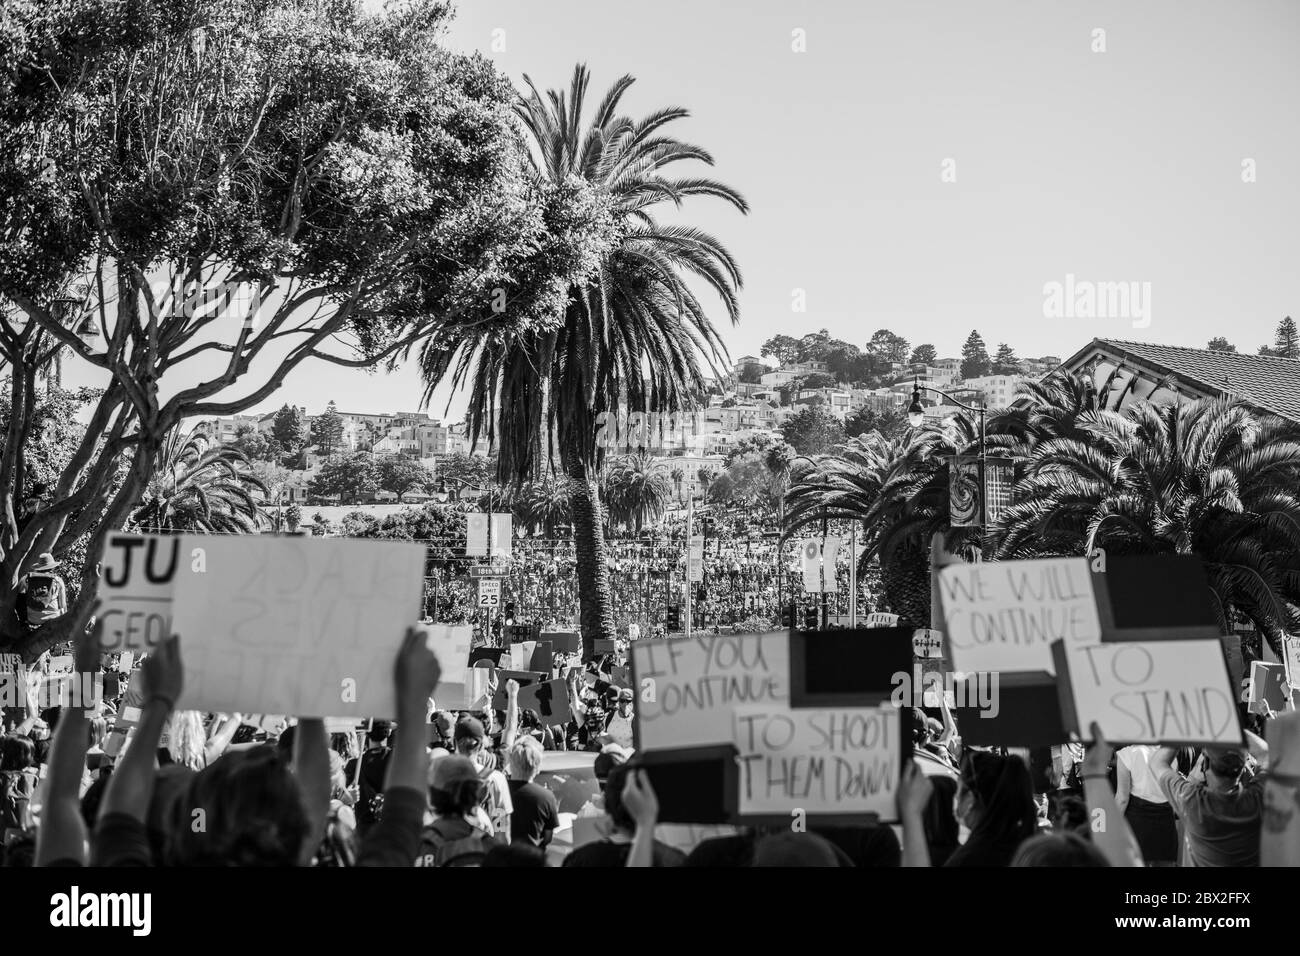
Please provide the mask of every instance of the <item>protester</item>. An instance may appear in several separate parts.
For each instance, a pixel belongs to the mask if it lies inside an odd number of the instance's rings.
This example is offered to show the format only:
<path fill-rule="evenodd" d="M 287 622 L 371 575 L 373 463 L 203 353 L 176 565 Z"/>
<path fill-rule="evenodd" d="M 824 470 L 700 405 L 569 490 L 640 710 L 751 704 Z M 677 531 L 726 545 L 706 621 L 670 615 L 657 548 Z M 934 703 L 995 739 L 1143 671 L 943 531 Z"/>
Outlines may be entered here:
<path fill-rule="evenodd" d="M 1200 867 L 1259 866 L 1261 817 L 1263 813 L 1268 751 L 1267 744 L 1257 736 L 1246 730 L 1245 735 L 1260 772 L 1245 779 L 1248 755 L 1235 748 L 1209 748 L 1202 757 L 1204 780 L 1192 780 L 1173 767 L 1175 748 L 1159 747 L 1150 758 L 1150 769 L 1174 811 L 1184 824 L 1190 865 Z"/>
<path fill-rule="evenodd" d="M 474 767 L 483 787 L 480 798 L 481 804 L 488 817 L 494 834 L 498 834 L 508 841 L 511 833 L 510 819 L 513 808 L 510 789 L 506 777 L 497 769 L 495 756 L 485 748 L 486 733 L 482 723 L 472 716 L 464 716 L 457 723 L 454 730 L 454 741 L 455 753 L 469 760 Z"/>
<path fill-rule="evenodd" d="M 543 751 L 541 745 L 531 737 L 521 737 L 514 742 L 507 755 L 507 764 L 510 776 L 509 786 L 512 805 L 510 838 L 512 842 L 524 842 L 543 849 L 550 843 L 555 830 L 559 825 L 559 804 L 554 794 L 533 782 L 540 771 Z"/>
<path fill-rule="evenodd" d="M 1144 745 L 1135 745 L 1121 748 L 1117 754 L 1117 777 L 1116 802 L 1138 841 L 1144 860 L 1151 866 L 1173 865 L 1178 859 L 1178 838 L 1176 820 L 1172 807 L 1150 767 L 1150 761 L 1157 747 Z"/>
<path fill-rule="evenodd" d="M 382 812 L 383 800 L 383 784 L 391 752 L 389 748 L 389 739 L 392 733 L 392 723 L 385 720 L 374 720 L 366 733 L 367 748 L 360 757 L 350 760 L 344 771 L 349 783 L 358 791 L 355 811 L 358 833 L 363 837 L 378 820 Z"/>
<path fill-rule="evenodd" d="M 1036 812 L 1028 769 L 1022 758 L 979 751 L 967 751 L 962 760 L 956 802 L 956 816 L 970 830 L 970 836 L 947 860 L 945 865 L 951 867 L 980 867 L 1008 865 L 1022 841 L 1036 833 Z"/>
<path fill-rule="evenodd" d="M 657 804 L 652 803 L 648 795 L 630 804 L 623 803 L 623 793 L 633 769 L 624 763 L 612 768 L 602 786 L 608 830 L 603 838 L 576 848 L 562 861 L 565 867 L 615 867 L 628 865 L 634 839 L 640 830 L 638 860 L 644 860 L 647 853 L 654 867 L 682 866 L 687 856 L 680 851 L 653 838 L 653 821 L 649 825 L 649 833 L 644 829 L 646 818 L 653 806 L 657 813 Z M 633 793 L 645 794 L 645 788 L 634 782 Z M 633 814 L 634 809 L 643 816 L 640 822 Z M 641 781 L 645 775 L 638 770 L 636 780 Z"/>
<path fill-rule="evenodd" d="M 25 577 L 20 587 L 20 605 L 24 619 L 33 628 L 62 615 L 67 611 L 67 589 L 62 577 L 55 572 L 59 564 L 49 552 L 39 554 L 38 560 Z"/>

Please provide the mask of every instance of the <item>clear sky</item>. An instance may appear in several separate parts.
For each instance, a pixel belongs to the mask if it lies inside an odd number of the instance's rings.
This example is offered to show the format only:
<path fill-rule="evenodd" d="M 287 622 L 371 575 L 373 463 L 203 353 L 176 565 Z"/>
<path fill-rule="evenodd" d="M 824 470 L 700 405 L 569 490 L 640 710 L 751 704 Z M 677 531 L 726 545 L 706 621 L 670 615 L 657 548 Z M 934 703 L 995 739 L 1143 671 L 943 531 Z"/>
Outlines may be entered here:
<path fill-rule="evenodd" d="M 725 336 L 733 357 L 753 352 L 772 334 L 826 330 L 860 346 L 882 326 L 954 356 L 971 329 L 979 329 L 991 349 L 1005 340 L 1022 356 L 1069 355 L 1097 335 L 1198 347 L 1219 334 L 1249 353 L 1268 341 L 1283 315 L 1300 316 L 1300 108 L 1300 4 L 1294 0 L 1113 2 L 913 0 L 745 0 L 473 0 L 462 3 L 447 42 L 457 49 L 483 51 L 514 81 L 527 72 L 540 87 L 566 86 L 576 62 L 590 65 L 596 98 L 623 72 L 638 78 L 623 105 L 636 116 L 671 103 L 692 111 L 676 132 L 713 152 L 717 176 L 744 192 L 753 209 L 748 218 L 704 198 L 686 216 L 723 239 L 745 270 L 742 322 Z M 267 409 L 289 399 L 316 412 L 331 398 L 350 411 L 410 409 L 421 393 L 414 369 L 370 376 L 318 363 L 295 371 Z M 1077 281 L 1150 283 L 1149 327 L 1136 327 L 1132 318 L 1046 318 L 1043 287 L 1073 274 Z M 804 290 L 806 312 L 793 312 L 794 290 Z M 1243 182 L 1243 161 L 1253 162 L 1255 182 Z M 796 30 L 804 31 L 806 50 L 796 53 Z"/>

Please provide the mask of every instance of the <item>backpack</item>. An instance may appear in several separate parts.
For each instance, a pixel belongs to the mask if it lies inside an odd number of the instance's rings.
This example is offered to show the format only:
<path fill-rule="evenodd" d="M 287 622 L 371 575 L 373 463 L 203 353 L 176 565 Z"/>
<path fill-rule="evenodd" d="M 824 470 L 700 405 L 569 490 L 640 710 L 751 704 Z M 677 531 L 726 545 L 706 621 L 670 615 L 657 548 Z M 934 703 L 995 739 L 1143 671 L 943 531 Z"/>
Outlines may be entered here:
<path fill-rule="evenodd" d="M 425 828 L 419 857 L 426 862 L 422 865 L 440 867 L 476 867 L 482 865 L 489 851 L 496 842 L 493 838 L 461 821 L 451 820 L 439 820 Z"/>
<path fill-rule="evenodd" d="M 24 780 L 30 778 L 30 774 L 13 770 L 0 772 L 0 836 L 6 836 L 10 830 L 26 831 L 32 824 L 30 805 L 32 785 L 23 786 Z"/>

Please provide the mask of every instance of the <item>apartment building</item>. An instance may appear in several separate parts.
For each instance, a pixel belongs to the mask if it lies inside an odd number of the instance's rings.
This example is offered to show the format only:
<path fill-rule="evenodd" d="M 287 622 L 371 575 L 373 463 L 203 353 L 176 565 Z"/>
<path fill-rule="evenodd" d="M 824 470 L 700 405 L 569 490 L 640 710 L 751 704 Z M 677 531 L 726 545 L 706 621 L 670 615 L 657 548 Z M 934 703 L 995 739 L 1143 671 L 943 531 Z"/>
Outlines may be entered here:
<path fill-rule="evenodd" d="M 982 396 L 981 400 L 984 405 L 990 408 L 1007 408 L 1013 403 L 1019 383 L 1024 380 L 1024 375 L 988 375 L 968 379 L 963 383 L 967 389 L 976 391 Z"/>

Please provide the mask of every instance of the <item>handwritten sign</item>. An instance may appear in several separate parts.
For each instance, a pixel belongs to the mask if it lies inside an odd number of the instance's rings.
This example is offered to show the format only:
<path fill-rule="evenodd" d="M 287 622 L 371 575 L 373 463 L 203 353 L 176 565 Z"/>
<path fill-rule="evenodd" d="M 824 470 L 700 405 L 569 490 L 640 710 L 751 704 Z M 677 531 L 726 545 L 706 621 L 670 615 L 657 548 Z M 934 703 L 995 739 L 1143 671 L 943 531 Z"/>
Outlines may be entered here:
<path fill-rule="evenodd" d="M 734 742 L 739 754 L 739 815 L 775 815 L 788 818 L 797 808 L 810 815 L 874 815 L 884 822 L 896 819 L 896 793 L 903 759 L 899 709 L 886 705 L 874 708 L 802 709 L 739 706 L 734 713 Z"/>
<path fill-rule="evenodd" d="M 100 615 L 103 621 L 102 647 L 105 652 L 126 651 L 146 651 L 171 635 L 173 585 L 181 560 L 181 539 L 175 536 L 124 534 L 109 534 L 101 556 L 102 572 L 97 593 L 102 603 Z"/>
<path fill-rule="evenodd" d="M 635 715 L 639 750 L 683 748 L 731 743 L 734 733 L 732 712 L 741 705 L 788 708 L 790 691 L 789 635 L 786 631 L 742 635 L 716 635 L 691 639 L 641 640 L 631 645 L 633 674 L 638 697 Z"/>
<path fill-rule="evenodd" d="M 899 619 L 899 615 L 893 613 L 883 612 L 871 612 L 866 615 L 864 626 L 869 628 L 876 627 L 892 627 L 897 626 Z"/>
<path fill-rule="evenodd" d="M 1292 636 L 1284 636 L 1283 641 L 1284 662 L 1288 684 L 1291 690 L 1293 701 L 1300 692 L 1300 638 Z"/>
<path fill-rule="evenodd" d="M 931 629 L 915 629 L 912 640 L 913 653 L 916 657 L 924 659 L 942 659 L 943 641 L 942 632 Z"/>
<path fill-rule="evenodd" d="M 183 536 L 182 554 L 201 546 L 205 559 L 202 573 L 183 568 L 175 579 L 173 624 L 183 641 L 184 687 L 180 708 L 207 711 L 254 713 L 272 710 L 309 717 L 396 716 L 392 676 L 395 656 L 409 624 L 419 616 L 425 548 L 414 543 L 253 535 L 247 536 Z"/>
<path fill-rule="evenodd" d="M 1249 694 L 1247 699 L 1249 713 L 1256 714 L 1278 713 L 1286 709 L 1288 702 L 1288 695 L 1285 691 L 1286 677 L 1284 665 L 1280 663 L 1268 663 L 1261 661 L 1253 661 L 1251 665 Z"/>
<path fill-rule="evenodd" d="M 434 653 L 439 663 L 441 673 L 440 681 L 455 684 L 465 683 L 465 673 L 468 669 L 474 629 L 469 625 L 430 624 L 422 626 L 428 635 L 427 645 Z"/>
<path fill-rule="evenodd" d="M 1042 560 L 949 565 L 939 570 L 939 590 L 952 666 L 956 671 L 1045 671 L 1053 674 L 1052 642 L 1063 639 L 1070 648 L 1100 643 L 1101 629 L 1087 561 L 1082 558 L 1055 558 Z"/>
<path fill-rule="evenodd" d="M 1116 743 L 1216 745 L 1241 746 L 1242 733 L 1222 647 L 1218 639 L 1118 642 L 1070 648 L 1060 642 L 1054 648 L 1058 666 L 1057 677 L 1067 729 L 1086 739 L 1092 722 L 1097 722 L 1108 741 Z"/>

